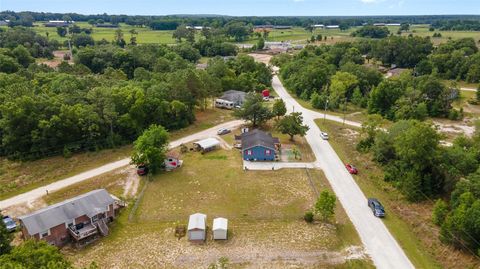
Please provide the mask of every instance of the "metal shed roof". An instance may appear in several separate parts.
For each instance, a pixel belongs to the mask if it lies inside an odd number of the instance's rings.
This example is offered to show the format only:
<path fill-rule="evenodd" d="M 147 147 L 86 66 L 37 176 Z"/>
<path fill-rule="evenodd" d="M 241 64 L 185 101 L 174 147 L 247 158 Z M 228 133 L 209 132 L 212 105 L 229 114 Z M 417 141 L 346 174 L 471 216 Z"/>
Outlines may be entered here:
<path fill-rule="evenodd" d="M 228 220 L 224 218 L 215 218 L 213 221 L 213 231 L 218 230 L 227 230 L 228 226 Z"/>
<path fill-rule="evenodd" d="M 199 145 L 202 149 L 206 149 L 214 147 L 220 145 L 220 143 L 217 139 L 213 138 L 209 138 L 195 142 L 194 143 L 194 144 Z"/>
<path fill-rule="evenodd" d="M 63 223 L 67 223 L 78 217 L 85 215 L 90 217 L 107 210 L 107 206 L 114 203 L 114 199 L 110 195 L 105 189 L 98 189 L 87 193 L 41 209 L 30 214 L 19 217 L 25 227 L 30 235 L 34 235 L 59 225 Z"/>
<path fill-rule="evenodd" d="M 188 230 L 198 229 L 205 230 L 206 226 L 206 220 L 207 216 L 204 214 L 200 213 L 196 213 L 189 216 Z"/>

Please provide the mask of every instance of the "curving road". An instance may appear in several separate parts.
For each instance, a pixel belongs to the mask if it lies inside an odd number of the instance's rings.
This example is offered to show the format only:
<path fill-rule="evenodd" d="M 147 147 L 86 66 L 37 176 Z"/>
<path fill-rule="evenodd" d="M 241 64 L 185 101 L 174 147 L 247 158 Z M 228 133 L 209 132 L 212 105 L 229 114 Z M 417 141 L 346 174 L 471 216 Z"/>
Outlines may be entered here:
<path fill-rule="evenodd" d="M 14 205 L 30 202 L 42 197 L 46 194 L 47 191 L 52 192 L 100 175 L 125 166 L 129 165 L 130 161 L 130 158 L 126 158 L 121 160 L 107 164 L 102 166 L 62 180 L 38 188 L 21 194 L 2 201 L 0 201 L 0 209 L 4 209 Z M 179 139 L 171 142 L 169 146 L 171 149 L 179 146 L 182 144 L 209 137 L 216 136 L 217 129 L 224 128 L 234 129 L 241 126 L 245 122 L 240 120 L 236 120 L 228 122 L 216 126 Z"/>
<path fill-rule="evenodd" d="M 328 142 L 320 139 L 320 130 L 314 121 L 315 119 L 324 117 L 323 113 L 316 112 L 303 108 L 285 89 L 277 76 L 274 76 L 272 84 L 277 93 L 285 102 L 289 111 L 302 112 L 304 123 L 308 125 L 310 129 L 307 133 L 306 138 L 314 153 L 320 166 L 324 172 L 338 198 L 350 219 L 354 225 L 367 251 L 377 268 L 392 269 L 403 269 L 414 268 L 413 264 L 409 260 L 402 249 L 381 220 L 373 216 L 372 212 L 367 205 L 367 199 L 352 177 L 345 168 L 343 163 Z M 327 119 L 336 121 L 343 122 L 342 117 L 327 115 Z M 355 126 L 360 126 L 360 124 L 355 122 L 345 122 Z"/>

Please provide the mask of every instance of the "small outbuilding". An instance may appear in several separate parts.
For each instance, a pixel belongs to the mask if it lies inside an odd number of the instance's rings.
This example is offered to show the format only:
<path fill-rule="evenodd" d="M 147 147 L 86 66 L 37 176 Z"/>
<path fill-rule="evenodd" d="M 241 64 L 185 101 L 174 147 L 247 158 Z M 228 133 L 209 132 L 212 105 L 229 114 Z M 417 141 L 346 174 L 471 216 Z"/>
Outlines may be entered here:
<path fill-rule="evenodd" d="M 215 218 L 213 222 L 213 239 L 216 240 L 226 240 L 227 238 L 228 224 L 228 220 L 224 218 Z"/>
<path fill-rule="evenodd" d="M 220 141 L 214 138 L 207 138 L 193 143 L 194 146 L 197 151 L 207 152 L 211 151 L 215 149 L 220 145 Z"/>
<path fill-rule="evenodd" d="M 178 152 L 174 151 L 171 151 L 166 154 L 166 157 L 164 161 L 165 169 L 166 171 L 170 171 L 175 169 L 176 168 L 181 167 L 182 163 L 183 165 L 183 160 L 180 160 L 180 155 Z"/>
<path fill-rule="evenodd" d="M 191 241 L 204 241 L 206 238 L 206 220 L 207 216 L 205 214 L 199 213 L 195 213 L 195 214 L 189 216 L 188 231 L 188 239 Z"/>

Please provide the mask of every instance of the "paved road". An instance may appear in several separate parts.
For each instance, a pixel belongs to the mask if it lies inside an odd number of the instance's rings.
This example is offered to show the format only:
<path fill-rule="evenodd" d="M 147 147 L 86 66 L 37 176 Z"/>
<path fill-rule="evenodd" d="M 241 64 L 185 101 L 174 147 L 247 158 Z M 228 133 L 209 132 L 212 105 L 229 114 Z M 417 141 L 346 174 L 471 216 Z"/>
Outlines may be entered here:
<path fill-rule="evenodd" d="M 382 221 L 374 216 L 367 205 L 367 199 L 352 177 L 346 170 L 343 163 L 328 142 L 320 139 L 320 130 L 313 120 L 319 118 L 319 114 L 323 117 L 322 113 L 318 113 L 304 108 L 293 98 L 289 95 L 276 75 L 273 79 L 273 88 L 285 102 L 290 113 L 295 107 L 295 111 L 303 112 L 304 122 L 311 128 L 307 133 L 306 138 L 312 149 L 319 163 L 338 198 L 350 219 L 354 225 L 366 249 L 377 268 L 392 269 L 406 269 L 414 267 L 397 242 L 390 233 Z M 328 119 L 341 122 L 344 119 L 335 116 L 327 115 Z"/>
<path fill-rule="evenodd" d="M 125 166 L 129 165 L 130 161 L 130 158 L 126 158 L 121 160 L 107 164 L 102 166 L 82 173 L 38 188 L 2 201 L 0 201 L 0 210 L 15 205 L 33 201 L 46 195 L 46 191 L 52 192 L 100 175 Z M 187 143 L 192 141 L 209 137 L 216 136 L 217 129 L 224 128 L 235 129 L 242 125 L 245 121 L 237 120 L 227 122 L 208 129 L 176 140 L 170 143 L 170 147 L 173 148 L 177 147 L 183 143 Z"/>

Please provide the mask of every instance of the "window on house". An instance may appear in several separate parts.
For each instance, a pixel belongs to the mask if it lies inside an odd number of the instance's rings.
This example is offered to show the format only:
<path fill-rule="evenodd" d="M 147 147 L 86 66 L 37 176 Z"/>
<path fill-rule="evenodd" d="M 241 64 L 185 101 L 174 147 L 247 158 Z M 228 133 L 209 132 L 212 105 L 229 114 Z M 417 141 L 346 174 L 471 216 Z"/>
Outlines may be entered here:
<path fill-rule="evenodd" d="M 252 151 L 251 150 L 247 150 L 247 155 L 252 155 Z"/>
<path fill-rule="evenodd" d="M 40 233 L 40 238 L 42 238 L 46 237 L 50 235 L 50 230 L 47 230 Z"/>
<path fill-rule="evenodd" d="M 92 217 L 91 220 L 92 222 L 96 222 L 98 220 L 98 216 L 96 215 Z"/>
<path fill-rule="evenodd" d="M 271 154 L 271 150 L 266 150 L 265 153 L 266 155 L 270 155 Z"/>

